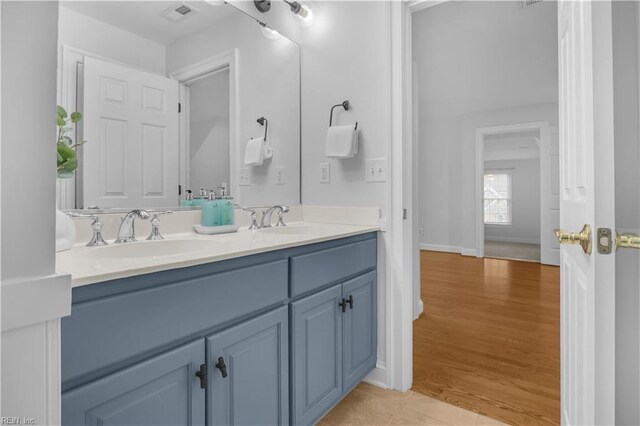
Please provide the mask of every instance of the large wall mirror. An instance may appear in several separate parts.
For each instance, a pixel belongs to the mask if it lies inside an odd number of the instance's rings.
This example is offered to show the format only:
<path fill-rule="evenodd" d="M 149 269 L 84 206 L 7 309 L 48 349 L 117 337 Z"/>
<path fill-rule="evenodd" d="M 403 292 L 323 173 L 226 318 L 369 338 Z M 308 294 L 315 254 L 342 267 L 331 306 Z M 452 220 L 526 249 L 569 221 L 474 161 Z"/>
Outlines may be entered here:
<path fill-rule="evenodd" d="M 203 1 L 94 1 L 60 1 L 59 6 L 59 104 L 69 111 L 80 111 L 84 117 L 70 133 L 76 141 L 87 141 L 78 148 L 80 167 L 74 178 L 59 179 L 58 204 L 61 209 L 175 208 L 184 205 L 189 191 L 197 197 L 201 191 L 222 193 L 222 186 L 242 206 L 259 206 L 300 203 L 300 46 L 229 4 L 215 6 Z"/>

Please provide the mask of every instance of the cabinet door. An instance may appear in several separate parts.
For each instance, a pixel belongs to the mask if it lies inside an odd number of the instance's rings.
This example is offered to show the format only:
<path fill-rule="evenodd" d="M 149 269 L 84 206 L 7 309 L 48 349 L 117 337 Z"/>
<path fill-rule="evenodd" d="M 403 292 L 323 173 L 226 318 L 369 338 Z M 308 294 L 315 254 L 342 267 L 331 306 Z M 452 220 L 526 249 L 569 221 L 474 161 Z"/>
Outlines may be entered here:
<path fill-rule="evenodd" d="M 204 361 L 204 339 L 196 341 L 70 391 L 66 392 L 62 395 L 62 425 L 93 425 L 97 426 L 126 425 L 147 425 L 151 426 L 170 425 L 204 425 L 205 391 L 200 388 L 200 380 L 194 375 Z"/>
<path fill-rule="evenodd" d="M 208 392 L 207 403 L 208 423 L 214 425 L 280 425 L 289 423 L 288 362 L 288 314 L 286 306 L 211 336 L 207 338 Z"/>
<path fill-rule="evenodd" d="M 376 366 L 377 342 L 376 309 L 377 305 L 376 296 L 376 272 L 372 271 L 342 284 L 343 297 L 348 301 L 348 307 L 343 317 L 344 377 L 344 391 L 348 392 L 354 387 Z"/>
<path fill-rule="evenodd" d="M 308 425 L 314 422 L 342 396 L 342 313 L 339 304 L 342 298 L 341 285 L 338 285 L 296 302 L 292 303 L 292 387 L 292 423 L 296 425 Z"/>

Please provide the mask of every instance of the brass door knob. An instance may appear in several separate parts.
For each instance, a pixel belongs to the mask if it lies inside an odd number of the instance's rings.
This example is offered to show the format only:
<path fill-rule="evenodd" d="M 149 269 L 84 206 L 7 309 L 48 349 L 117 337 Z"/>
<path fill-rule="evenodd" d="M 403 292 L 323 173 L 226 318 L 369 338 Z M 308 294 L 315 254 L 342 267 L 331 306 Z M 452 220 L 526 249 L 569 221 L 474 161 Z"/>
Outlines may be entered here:
<path fill-rule="evenodd" d="M 616 250 L 619 248 L 631 248 L 640 249 L 640 235 L 635 234 L 631 233 L 625 233 L 621 234 L 617 234 L 616 239 Z"/>
<path fill-rule="evenodd" d="M 560 244 L 579 244 L 582 248 L 585 254 L 591 254 L 592 248 L 591 231 L 591 227 L 586 223 L 580 232 L 565 232 L 559 229 L 555 229 L 554 232 Z"/>

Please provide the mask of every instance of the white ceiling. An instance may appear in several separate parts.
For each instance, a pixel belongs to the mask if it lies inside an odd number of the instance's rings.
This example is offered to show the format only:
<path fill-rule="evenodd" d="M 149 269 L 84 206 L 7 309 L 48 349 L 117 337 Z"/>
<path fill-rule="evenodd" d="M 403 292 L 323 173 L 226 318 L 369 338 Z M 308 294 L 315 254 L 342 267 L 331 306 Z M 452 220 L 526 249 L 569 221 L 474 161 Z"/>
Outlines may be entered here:
<path fill-rule="evenodd" d="M 106 1 L 95 0 L 91 1 L 61 1 L 60 5 L 148 39 L 167 45 L 190 34 L 197 32 L 234 13 L 239 13 L 233 6 L 226 4 L 218 6 L 213 6 L 203 1 L 117 1 Z M 184 3 L 199 11 L 176 23 L 172 22 L 161 16 L 160 12 L 170 7 L 179 5 Z"/>
<path fill-rule="evenodd" d="M 479 111 L 486 111 L 533 104 L 557 102 L 558 92 L 557 37 L 557 2 L 547 1 L 525 8 L 517 1 L 448 1 L 413 14 L 413 57 L 418 67 L 418 87 L 421 105 L 421 115 L 429 117 L 457 116 Z"/>

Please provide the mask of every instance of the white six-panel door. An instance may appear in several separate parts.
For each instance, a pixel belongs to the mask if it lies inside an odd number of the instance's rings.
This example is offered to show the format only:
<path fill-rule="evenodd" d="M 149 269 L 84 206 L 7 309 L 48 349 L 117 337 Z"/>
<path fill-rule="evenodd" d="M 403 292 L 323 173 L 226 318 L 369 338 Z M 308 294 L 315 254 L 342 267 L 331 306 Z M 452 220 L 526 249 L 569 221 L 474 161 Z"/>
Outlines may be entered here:
<path fill-rule="evenodd" d="M 583 1 L 559 0 L 560 134 L 560 227 L 567 232 L 580 231 L 584 224 L 590 225 L 594 233 L 599 226 L 614 229 L 614 186 L 611 6 L 609 1 Z M 614 255 L 597 254 L 596 237 L 592 236 L 594 246 L 591 254 L 585 254 L 579 245 L 561 245 L 561 368 L 562 423 L 570 425 L 615 424 L 615 380 L 615 260 Z"/>
<path fill-rule="evenodd" d="M 554 235 L 553 230 L 559 227 L 560 221 L 559 190 L 560 192 L 559 163 L 559 140 L 558 127 L 552 126 L 541 130 L 540 145 L 540 172 L 541 230 L 540 240 L 541 258 L 541 264 L 554 265 L 558 266 L 560 263 L 560 247 L 558 242 Z"/>
<path fill-rule="evenodd" d="M 87 142 L 83 147 L 83 196 L 84 206 L 95 205 L 101 207 L 170 207 L 178 205 L 178 187 L 179 181 L 178 158 L 179 154 L 178 135 L 178 82 L 161 76 L 85 56 L 84 65 L 84 97 L 83 120 L 84 138 Z"/>

